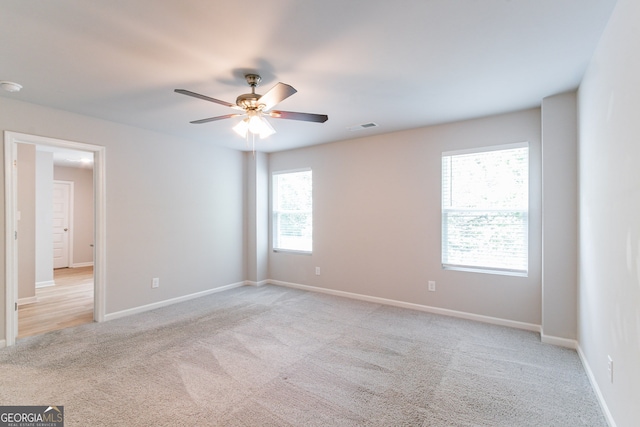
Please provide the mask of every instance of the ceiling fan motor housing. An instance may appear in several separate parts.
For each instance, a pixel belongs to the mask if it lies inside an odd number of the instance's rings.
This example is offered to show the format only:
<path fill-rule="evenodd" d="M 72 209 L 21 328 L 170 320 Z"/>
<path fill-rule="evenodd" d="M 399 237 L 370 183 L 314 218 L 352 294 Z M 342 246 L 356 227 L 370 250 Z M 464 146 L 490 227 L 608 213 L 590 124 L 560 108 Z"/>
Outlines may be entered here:
<path fill-rule="evenodd" d="M 236 104 L 240 107 L 244 109 L 251 110 L 255 110 L 260 108 L 260 106 L 264 106 L 263 104 L 259 104 L 258 101 L 261 95 L 253 93 L 243 94 L 237 97 Z"/>
<path fill-rule="evenodd" d="M 246 73 L 245 78 L 248 84 L 252 87 L 256 87 L 261 81 L 261 76 L 256 74 L 247 74 Z"/>
<path fill-rule="evenodd" d="M 243 94 L 237 97 L 236 102 L 238 106 L 248 110 L 255 110 L 260 109 L 260 104 L 257 102 L 261 95 L 255 93 L 255 87 L 259 84 L 261 80 L 261 76 L 256 74 L 246 74 L 245 78 L 247 82 L 252 89 L 252 93 L 248 94 Z"/>

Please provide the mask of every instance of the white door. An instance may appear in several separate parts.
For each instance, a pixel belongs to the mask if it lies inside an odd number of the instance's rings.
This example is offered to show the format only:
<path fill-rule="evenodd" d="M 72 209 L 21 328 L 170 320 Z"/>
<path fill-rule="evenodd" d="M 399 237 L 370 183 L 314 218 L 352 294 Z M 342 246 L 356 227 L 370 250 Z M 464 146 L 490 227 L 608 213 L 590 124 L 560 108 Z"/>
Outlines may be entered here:
<path fill-rule="evenodd" d="M 70 230 L 69 232 L 70 217 L 71 183 L 65 182 L 61 182 L 55 181 L 53 187 L 53 214 L 52 218 L 53 230 L 53 265 L 54 269 L 59 268 L 64 268 L 69 267 L 69 256 Z"/>

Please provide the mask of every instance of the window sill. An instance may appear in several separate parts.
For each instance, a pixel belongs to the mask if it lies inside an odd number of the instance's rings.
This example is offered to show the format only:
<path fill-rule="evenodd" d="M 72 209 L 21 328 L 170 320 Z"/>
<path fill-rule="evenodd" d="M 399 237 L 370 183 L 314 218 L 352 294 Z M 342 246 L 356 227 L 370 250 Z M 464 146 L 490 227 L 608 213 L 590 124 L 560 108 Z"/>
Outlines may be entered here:
<path fill-rule="evenodd" d="M 459 271 L 486 274 L 502 275 L 518 277 L 528 277 L 528 271 L 511 270 L 501 269 L 496 269 L 477 267 L 469 267 L 463 266 L 442 264 L 442 268 L 445 270 Z"/>
<path fill-rule="evenodd" d="M 274 248 L 273 251 L 275 253 L 288 253 L 293 254 L 308 255 L 312 255 L 312 251 L 307 251 L 290 249 L 286 249 Z"/>

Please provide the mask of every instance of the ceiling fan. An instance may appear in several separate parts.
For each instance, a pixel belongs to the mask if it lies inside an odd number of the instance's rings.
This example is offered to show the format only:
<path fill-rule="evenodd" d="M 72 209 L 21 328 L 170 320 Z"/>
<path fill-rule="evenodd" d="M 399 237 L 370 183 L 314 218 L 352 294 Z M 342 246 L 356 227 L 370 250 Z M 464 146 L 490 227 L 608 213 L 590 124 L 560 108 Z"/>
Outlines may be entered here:
<path fill-rule="evenodd" d="M 254 93 L 262 78 L 256 74 L 246 74 L 245 78 L 251 89 L 251 93 L 243 94 L 237 97 L 235 104 L 213 98 L 183 89 L 175 89 L 175 92 L 212 102 L 238 110 L 242 112 L 212 117 L 193 121 L 189 123 L 199 124 L 236 117 L 246 117 L 232 129 L 246 139 L 247 131 L 264 138 L 276 132 L 266 119 L 266 116 L 276 118 L 322 123 L 328 120 L 328 115 L 319 114 L 272 110 L 274 106 L 297 92 L 292 86 L 282 83 L 278 83 L 263 95 Z"/>

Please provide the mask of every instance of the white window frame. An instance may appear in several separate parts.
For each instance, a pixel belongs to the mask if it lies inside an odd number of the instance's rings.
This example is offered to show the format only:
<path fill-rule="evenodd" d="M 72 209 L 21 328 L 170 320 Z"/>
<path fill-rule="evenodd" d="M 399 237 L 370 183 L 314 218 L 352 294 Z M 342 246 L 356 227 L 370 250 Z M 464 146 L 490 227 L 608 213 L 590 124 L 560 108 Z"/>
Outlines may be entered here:
<path fill-rule="evenodd" d="M 280 209 L 277 202 L 278 198 L 278 192 L 277 177 L 283 175 L 307 172 L 311 173 L 311 191 L 313 195 L 313 177 L 312 168 L 302 168 L 300 169 L 286 170 L 276 171 L 272 172 L 271 179 L 272 196 L 271 200 L 272 216 L 272 250 L 275 252 L 287 252 L 303 254 L 311 254 L 313 249 L 313 232 L 312 230 L 310 238 L 311 240 L 309 249 L 298 249 L 290 247 L 287 247 L 279 242 L 279 223 L 280 225 L 279 219 L 282 214 L 303 213 L 311 216 L 311 223 L 313 231 L 313 205 L 310 210 L 285 211 Z M 312 205 L 313 203 L 313 196 L 312 197 Z"/>
<path fill-rule="evenodd" d="M 531 166 L 530 147 L 528 142 L 508 144 L 476 148 L 472 149 L 443 152 L 441 158 L 478 153 L 478 154 L 493 151 L 498 151 L 521 148 L 527 148 L 527 187 L 526 206 L 518 208 L 493 208 L 489 207 L 475 208 L 464 208 L 447 206 L 448 201 L 445 194 L 449 190 L 445 189 L 445 179 L 442 175 L 441 190 L 441 195 L 442 199 L 441 208 L 441 252 L 442 268 L 448 270 L 456 270 L 527 277 L 530 262 L 529 257 L 529 235 L 530 229 L 529 222 L 530 200 L 530 174 Z M 446 262 L 447 245 L 448 239 L 447 233 L 446 218 L 448 214 L 453 212 L 458 213 L 488 212 L 491 213 L 510 213 L 519 212 L 524 219 L 524 240 L 523 240 L 525 264 L 525 268 L 512 268 L 489 265 L 483 265 Z M 444 175 L 444 164 L 442 172 Z"/>

